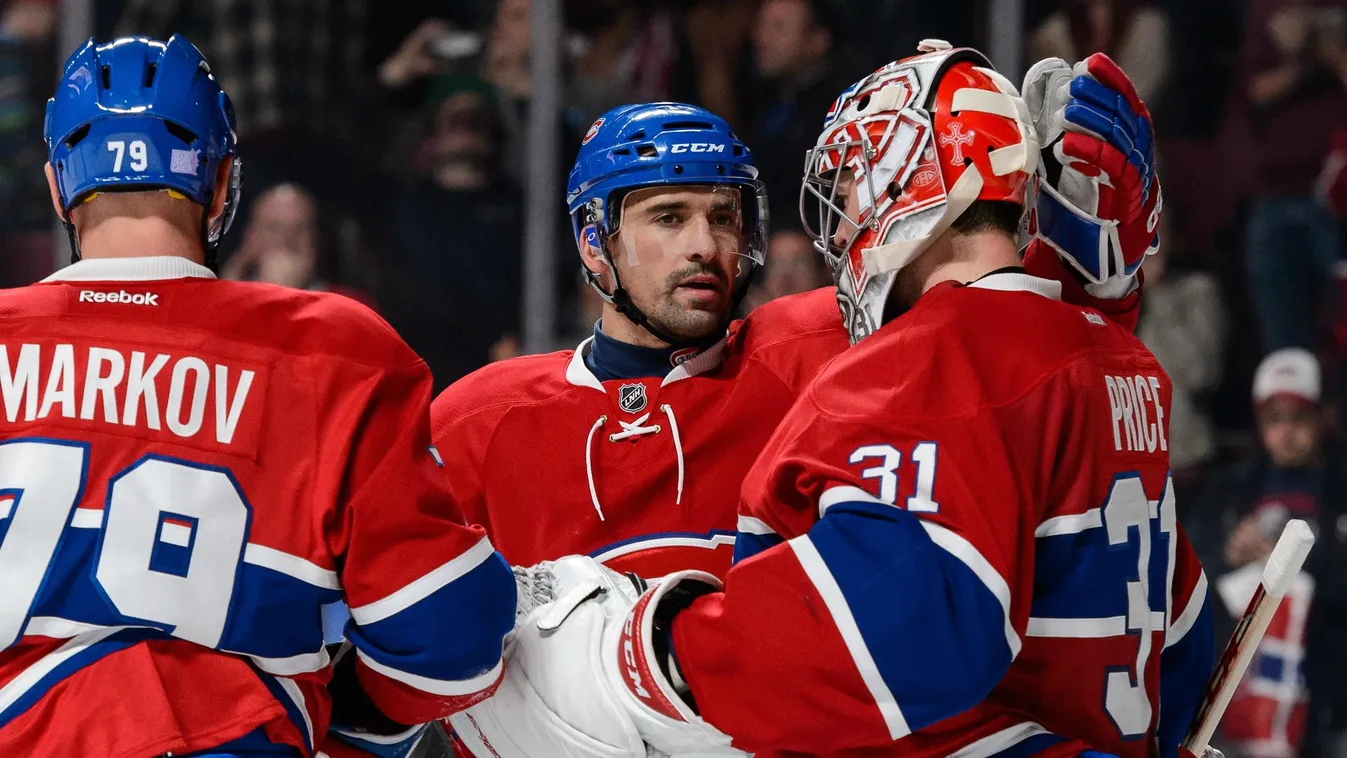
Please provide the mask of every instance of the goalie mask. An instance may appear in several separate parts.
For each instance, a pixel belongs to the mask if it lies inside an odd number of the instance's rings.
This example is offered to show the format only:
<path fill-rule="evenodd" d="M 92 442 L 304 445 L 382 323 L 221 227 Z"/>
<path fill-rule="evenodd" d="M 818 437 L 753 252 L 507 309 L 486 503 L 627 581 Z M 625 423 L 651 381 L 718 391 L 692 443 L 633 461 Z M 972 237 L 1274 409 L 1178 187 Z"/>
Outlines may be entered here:
<path fill-rule="evenodd" d="M 1027 110 L 1014 85 L 994 70 L 984 55 L 970 48 L 953 48 L 941 41 L 923 41 L 921 55 L 889 63 L 844 91 L 829 111 L 816 146 L 808 152 L 799 208 L 804 227 L 833 270 L 842 317 L 854 345 L 884 323 L 884 309 L 899 271 L 927 249 L 976 201 L 1005 201 L 1024 206 L 1026 189 L 1035 169 L 1039 147 Z"/>

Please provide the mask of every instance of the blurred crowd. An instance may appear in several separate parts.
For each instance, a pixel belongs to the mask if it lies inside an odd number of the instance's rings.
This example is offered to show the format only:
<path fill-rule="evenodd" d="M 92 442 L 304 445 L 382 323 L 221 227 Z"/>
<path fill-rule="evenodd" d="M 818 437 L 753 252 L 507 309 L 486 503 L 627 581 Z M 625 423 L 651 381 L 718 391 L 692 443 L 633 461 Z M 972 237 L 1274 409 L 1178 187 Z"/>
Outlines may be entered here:
<path fill-rule="evenodd" d="M 1347 584 L 1347 456 L 1341 442 L 1347 410 L 1347 272 L 1342 223 L 1347 204 L 1347 0 L 1027 0 L 1023 60 L 1105 51 L 1119 61 L 1155 114 L 1165 200 L 1162 250 L 1145 263 L 1146 291 L 1139 333 L 1174 379 L 1171 452 L 1179 515 L 1205 564 L 1218 617 L 1237 618 L 1276 536 L 1288 518 L 1307 518 L 1319 534 L 1310 569 L 1291 594 L 1235 705 L 1220 744 L 1228 756 L 1347 756 Z M 223 276 L 341 292 L 379 310 L 429 362 L 440 387 L 490 361 L 519 354 L 525 181 L 550 183 L 561 206 L 565 176 L 526 176 L 525 121 L 530 100 L 530 0 L 229 0 L 97 0 L 95 35 L 184 33 L 202 48 L 237 105 L 244 162 L 244 205 L 224 251 Z M 920 38 L 935 37 L 986 48 L 989 0 L 565 0 L 560 167 L 568 169 L 581 137 L 599 114 L 620 103 L 670 99 L 698 103 L 726 117 L 756 154 L 773 213 L 768 263 L 744 308 L 831 282 L 795 213 L 803 157 L 829 105 L 844 87 L 884 62 L 913 53 Z M 57 0 L 0 0 L 0 287 L 26 284 L 50 272 L 55 238 L 43 173 L 42 106 L 55 83 Z M 561 348 L 579 341 L 596 319 L 597 300 L 583 284 L 569 232 L 560 223 L 555 244 Z"/>

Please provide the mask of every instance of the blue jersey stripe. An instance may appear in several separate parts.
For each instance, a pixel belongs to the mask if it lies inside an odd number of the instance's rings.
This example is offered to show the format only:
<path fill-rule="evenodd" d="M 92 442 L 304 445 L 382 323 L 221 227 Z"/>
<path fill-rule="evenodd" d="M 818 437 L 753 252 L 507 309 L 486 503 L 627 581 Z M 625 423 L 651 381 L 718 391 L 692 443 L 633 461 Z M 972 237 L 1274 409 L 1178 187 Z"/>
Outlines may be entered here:
<path fill-rule="evenodd" d="M 383 666 L 420 677 L 441 681 L 463 681 L 480 675 L 500 664 L 501 640 L 513 624 L 515 601 L 513 593 L 499 592 L 504 581 L 513 587 L 510 569 L 502 557 L 494 553 L 476 567 L 411 605 L 378 621 L 358 626 L 348 622 L 344 633 L 363 654 Z M 445 619 L 462 618 L 449 637 L 444 634 Z M 483 620 L 497 620 L 499 629 Z"/>
<path fill-rule="evenodd" d="M 120 630 L 101 630 L 87 635 L 90 642 L 52 668 L 21 692 L 14 693 L 11 689 L 18 686 L 15 680 L 11 680 L 4 688 L 0 688 L 1 697 L 6 701 L 17 695 L 9 705 L 0 710 L 0 730 L 33 706 L 54 687 L 70 675 L 104 657 L 149 639 L 163 639 L 167 636 L 160 631 L 149 629 L 124 629 Z M 81 638 L 77 637 L 33 665 L 38 665 L 72 646 L 81 646 Z"/>
<path fill-rule="evenodd" d="M 1063 742 L 1063 738 L 1057 735 L 1049 733 L 1040 733 L 1029 737 L 1004 750 L 992 754 L 987 758 L 1031 758 Z"/>
<path fill-rule="evenodd" d="M 841 591 L 878 670 L 913 731 L 963 711 L 981 701 L 1005 673 L 1013 657 L 1006 635 L 1005 612 L 995 594 L 967 565 L 935 544 L 914 514 L 890 505 L 853 501 L 833 504 L 808 534 Z"/>
<path fill-rule="evenodd" d="M 1073 619 L 1123 617 L 1127 614 L 1127 580 L 1138 579 L 1137 551 L 1134 540 L 1110 545 L 1106 529 L 1102 525 L 1076 533 L 1037 537 L 1035 548 L 1035 575 L 1044 579 L 1036 582 L 1031 607 L 1031 616 L 1037 618 L 1068 618 Z M 1165 612 L 1165 572 L 1151 572 L 1148 578 L 1151 611 Z M 1169 535 L 1162 531 L 1160 519 L 1151 518 L 1151 556 L 1164 555 L 1169 549 Z"/>
<path fill-rule="evenodd" d="M 255 672 L 271 694 L 283 707 L 290 721 L 295 724 L 298 730 L 303 737 L 308 753 L 311 754 L 315 748 L 312 742 L 309 723 L 309 715 L 300 711 L 300 707 L 285 689 L 277 678 L 255 668 Z"/>
<path fill-rule="evenodd" d="M 735 565 L 741 561 L 754 556 L 770 548 L 783 543 L 783 538 L 776 534 L 759 534 L 740 532 L 736 538 L 733 559 Z"/>
<path fill-rule="evenodd" d="M 219 649 L 266 658 L 282 658 L 315 653 L 323 644 L 321 608 L 342 598 L 340 590 L 319 587 L 272 569 L 248 563 L 241 563 L 236 581 L 228 622 L 219 644 Z M 171 634 L 173 626 L 120 615 L 99 587 L 89 567 L 92 563 L 100 531 L 95 529 L 70 529 L 52 564 L 51 572 L 35 604 L 33 616 L 51 616 L 99 626 L 146 626 Z"/>
<path fill-rule="evenodd" d="M 1213 629 L 1212 604 L 1208 598 L 1193 598 L 1190 602 L 1203 602 L 1203 607 L 1192 627 L 1184 637 L 1161 653 L 1159 718 L 1156 736 L 1162 758 L 1177 758 L 1179 745 L 1203 697 L 1207 680 L 1214 667 L 1215 643 Z"/>

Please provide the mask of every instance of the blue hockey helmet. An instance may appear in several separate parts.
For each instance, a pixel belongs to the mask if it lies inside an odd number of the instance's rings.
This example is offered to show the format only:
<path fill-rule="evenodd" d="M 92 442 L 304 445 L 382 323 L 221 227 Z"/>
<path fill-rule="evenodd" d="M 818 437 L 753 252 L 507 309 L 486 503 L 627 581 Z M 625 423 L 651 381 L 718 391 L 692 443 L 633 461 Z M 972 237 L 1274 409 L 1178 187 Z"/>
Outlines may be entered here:
<path fill-rule="evenodd" d="M 47 103 L 44 137 L 56 179 L 64 220 L 69 227 L 69 210 L 98 192 L 164 189 L 177 193 L 204 207 L 203 217 L 209 215 L 221 163 L 229 161 L 229 185 L 223 213 L 214 219 L 204 218 L 202 235 L 208 258 L 213 259 L 214 248 L 231 223 L 237 204 L 241 176 L 233 106 L 215 79 L 200 51 L 183 37 L 174 34 L 166 43 L 142 37 L 124 37 L 101 45 L 90 39 L 67 60 L 55 95 Z"/>
<path fill-rule="evenodd" d="M 619 106 L 598 117 L 585 136 L 568 179 L 567 203 L 577 244 L 583 248 L 587 241 L 602 250 L 616 281 L 612 291 L 605 290 L 597 275 L 586 267 L 584 275 L 605 300 L 663 340 L 675 345 L 681 341 L 653 327 L 624 292 L 607 248 L 606 239 L 620 230 L 622 199 L 633 189 L 656 186 L 703 185 L 732 187 L 739 190 L 747 265 L 742 266 L 736 281 L 734 304 L 736 308 L 765 257 L 768 223 L 766 195 L 750 151 L 724 119 L 700 107 L 671 101 Z"/>

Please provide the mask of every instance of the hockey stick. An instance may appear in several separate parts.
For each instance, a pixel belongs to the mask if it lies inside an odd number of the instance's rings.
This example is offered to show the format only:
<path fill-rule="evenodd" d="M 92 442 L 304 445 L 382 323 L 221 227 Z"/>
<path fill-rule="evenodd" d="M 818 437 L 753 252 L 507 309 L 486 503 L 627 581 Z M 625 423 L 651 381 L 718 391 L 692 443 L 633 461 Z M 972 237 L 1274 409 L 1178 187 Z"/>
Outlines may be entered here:
<path fill-rule="evenodd" d="M 1315 539 L 1309 525 L 1301 519 L 1292 519 L 1287 524 L 1266 562 L 1261 582 L 1236 627 L 1206 687 L 1204 697 L 1181 745 L 1181 755 L 1185 758 L 1202 758 L 1221 719 L 1283 597 L 1303 565 Z"/>

